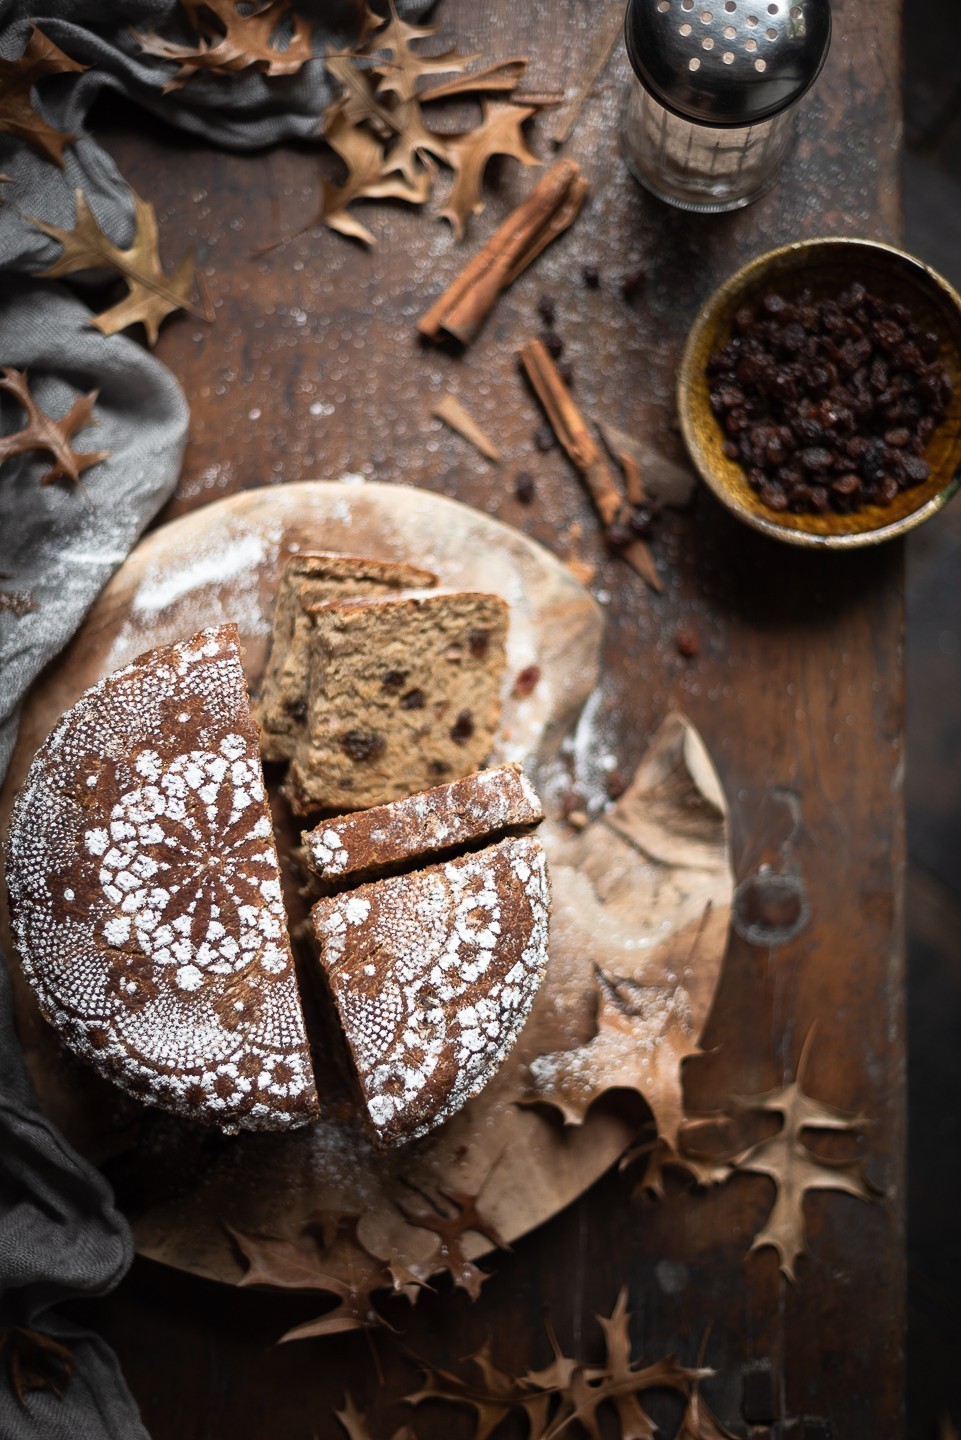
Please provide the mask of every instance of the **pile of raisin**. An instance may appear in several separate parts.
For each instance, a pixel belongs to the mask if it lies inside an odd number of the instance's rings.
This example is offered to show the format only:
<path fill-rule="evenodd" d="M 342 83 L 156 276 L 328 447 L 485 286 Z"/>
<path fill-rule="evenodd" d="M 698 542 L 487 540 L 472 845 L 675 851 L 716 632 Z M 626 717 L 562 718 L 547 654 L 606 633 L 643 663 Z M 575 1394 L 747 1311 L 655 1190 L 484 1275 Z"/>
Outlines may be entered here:
<path fill-rule="evenodd" d="M 726 434 L 725 455 L 742 464 L 751 485 L 771 510 L 799 513 L 851 512 L 866 504 L 887 505 L 902 491 L 924 482 L 931 472 L 923 453 L 952 396 L 950 373 L 938 361 L 940 341 L 936 334 L 922 331 L 904 306 L 881 299 L 854 283 L 835 299 L 816 300 L 810 291 L 802 291 L 793 303 L 774 293 L 766 296 L 758 309 L 741 309 L 735 317 L 732 340 L 709 359 L 710 403 Z"/>

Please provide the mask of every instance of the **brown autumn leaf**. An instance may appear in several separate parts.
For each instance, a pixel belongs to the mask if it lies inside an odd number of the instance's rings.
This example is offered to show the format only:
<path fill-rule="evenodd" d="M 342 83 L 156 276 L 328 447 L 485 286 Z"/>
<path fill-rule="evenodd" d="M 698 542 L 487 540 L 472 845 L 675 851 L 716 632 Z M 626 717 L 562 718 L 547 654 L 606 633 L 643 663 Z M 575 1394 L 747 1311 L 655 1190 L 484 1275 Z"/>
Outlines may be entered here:
<path fill-rule="evenodd" d="M 403 178 L 392 177 L 384 171 L 384 146 L 366 130 L 354 124 L 342 113 L 337 113 L 328 121 L 324 136 L 327 142 L 345 162 L 348 172 L 346 180 L 341 186 L 326 180 L 322 182 L 321 210 L 303 229 L 318 223 L 370 245 L 375 244 L 373 235 L 348 209 L 352 202 L 363 199 L 395 198 L 419 205 L 427 200 L 429 188 L 428 176 L 424 173 L 414 184 Z"/>
<path fill-rule="evenodd" d="M 678 1366 L 673 1356 L 640 1369 L 631 1359 L 630 1322 L 626 1287 L 620 1291 L 611 1317 L 597 1317 L 605 1336 L 605 1364 L 601 1367 L 579 1367 L 572 1376 L 569 1394 L 569 1408 L 557 1417 L 544 1437 L 548 1440 L 566 1430 L 572 1421 L 577 1421 L 593 1440 L 602 1440 L 597 1413 L 603 1405 L 609 1405 L 616 1411 L 622 1440 L 653 1440 L 656 1428 L 637 1396 L 655 1389 L 670 1389 L 687 1396 L 694 1381 L 712 1372 Z"/>
<path fill-rule="evenodd" d="M 29 1328 L 16 1326 L 0 1333 L 0 1355 L 5 1355 L 12 1388 L 20 1406 L 26 1408 L 28 1392 L 35 1390 L 46 1390 L 61 1400 L 74 1372 L 74 1360 L 71 1352 L 67 1346 L 50 1336 Z"/>
<path fill-rule="evenodd" d="M 81 73 L 89 67 L 78 63 L 65 54 L 34 25 L 23 53 L 17 60 L 0 59 L 0 131 L 26 143 L 62 168 L 64 147 L 75 138 L 52 127 L 36 109 L 33 100 L 33 90 L 39 80 L 48 75 L 60 73 Z"/>
<path fill-rule="evenodd" d="M 454 1211 L 445 1215 L 438 1206 L 434 1210 L 412 1211 L 400 1207 L 408 1223 L 416 1227 L 431 1230 L 440 1237 L 437 1252 L 424 1263 L 424 1270 L 430 1274 L 445 1268 L 450 1274 L 455 1286 L 465 1289 L 472 1299 L 477 1299 L 484 1281 L 490 1278 L 465 1256 L 461 1242 L 464 1235 L 472 1231 L 486 1238 L 499 1248 L 506 1250 L 511 1249 L 490 1222 L 478 1212 L 478 1196 L 439 1186 L 439 1193 Z"/>
<path fill-rule="evenodd" d="M 480 188 L 488 157 L 498 153 L 518 156 L 525 164 L 539 163 L 527 148 L 519 129 L 525 117 L 535 113 L 536 105 L 491 107 L 478 128 L 465 134 L 449 135 L 433 131 L 425 120 L 424 105 L 464 94 L 509 93 L 521 82 L 528 62 L 523 56 L 496 61 L 470 73 L 462 73 L 478 57 L 451 49 L 430 56 L 414 46 L 436 34 L 437 27 L 413 25 L 399 19 L 392 7 L 388 20 L 353 54 L 329 53 L 325 64 L 341 88 L 341 95 L 325 112 L 323 134 L 348 165 L 348 181 L 340 187 L 324 182 L 321 211 L 309 224 L 323 223 L 370 245 L 374 237 L 347 213 L 351 202 L 362 199 L 392 198 L 420 204 L 428 197 L 439 162 L 456 172 L 448 216 L 461 236 L 469 213 L 482 207 Z M 423 78 L 444 74 L 454 77 L 426 89 L 422 85 Z"/>
<path fill-rule="evenodd" d="M 355 1404 L 351 1395 L 348 1392 L 345 1396 L 345 1406 L 343 1410 L 338 1410 L 334 1413 L 350 1440 L 374 1440 L 365 1415 Z M 395 1432 L 393 1440 L 416 1440 L 414 1433 L 408 1426 L 404 1426 Z"/>
<path fill-rule="evenodd" d="M 125 250 L 117 246 L 102 232 L 82 189 L 76 189 L 76 223 L 72 229 L 64 229 L 48 224 L 36 217 L 28 217 L 32 223 L 63 246 L 62 254 L 50 267 L 39 273 L 46 278 L 57 278 L 74 273 L 108 268 L 122 275 L 129 288 L 125 298 L 100 315 L 91 317 L 90 324 L 106 335 L 112 335 L 138 323 L 144 324 L 149 344 L 155 344 L 162 319 L 181 308 L 200 318 L 208 318 L 190 302 L 194 274 L 193 251 L 186 253 L 170 276 L 165 274 L 159 256 L 157 223 L 153 206 L 133 192 L 136 226 L 133 241 Z"/>
<path fill-rule="evenodd" d="M 687 1405 L 674 1440 L 737 1440 L 734 1433 L 720 1423 L 708 1407 L 700 1394 L 698 1382 L 692 1384 Z"/>
<path fill-rule="evenodd" d="M 714 988 L 727 945 L 730 908 L 734 889 L 726 801 L 715 768 L 699 734 L 683 716 L 673 714 L 663 722 L 625 792 L 587 828 L 567 836 L 552 857 L 555 915 L 560 915 L 570 956 L 604 953 L 605 968 L 576 960 L 588 1000 L 596 1004 L 595 1035 L 576 1048 L 548 1051 L 530 1062 L 523 1102 L 557 1108 L 567 1124 L 580 1124 L 595 1101 L 609 1090 L 627 1088 L 640 1093 L 652 1111 L 659 1132 L 673 1148 L 684 1117 L 682 1075 L 685 1060 L 699 1051 L 699 1036 L 713 1000 Z"/>
<path fill-rule="evenodd" d="M 526 166 L 535 166 L 542 163 L 528 146 L 521 127 L 536 113 L 535 107 L 516 105 L 501 101 L 484 101 L 482 125 L 466 133 L 448 140 L 447 146 L 450 163 L 455 171 L 454 183 L 441 217 L 450 221 L 457 237 L 462 239 L 470 215 L 483 210 L 482 181 L 488 161 L 495 155 L 505 155 L 516 159 Z"/>
<path fill-rule="evenodd" d="M 27 423 L 23 428 L 9 435 L 0 437 L 0 464 L 16 455 L 42 451 L 53 457 L 53 465 L 39 478 L 42 486 L 60 479 L 79 484 L 82 471 L 107 458 L 109 451 L 79 452 L 73 450 L 70 442 L 77 432 L 98 423 L 93 415 L 93 408 L 99 394 L 96 390 L 77 398 L 67 413 L 61 419 L 54 419 L 40 410 L 30 393 L 27 373 L 6 367 L 0 379 L 0 388 L 14 397 L 27 413 Z"/>
<path fill-rule="evenodd" d="M 731 1160 L 731 1170 L 767 1176 L 775 1184 L 775 1201 L 767 1220 L 751 1245 L 751 1253 L 768 1246 L 777 1250 L 781 1272 L 796 1282 L 795 1263 L 806 1250 L 804 1203 L 806 1195 L 819 1189 L 846 1193 L 868 1202 L 876 1198 L 878 1193 L 864 1180 L 863 1162 L 828 1161 L 813 1154 L 802 1139 L 806 1129 L 854 1133 L 868 1123 L 861 1117 L 848 1115 L 808 1096 L 802 1088 L 813 1029 L 804 1042 L 794 1081 L 760 1096 L 734 1098 L 740 1108 L 780 1116 L 781 1128 L 773 1137 L 760 1141 Z"/>
<path fill-rule="evenodd" d="M 181 0 L 181 5 L 198 37 L 195 47 L 169 41 L 154 32 L 132 31 L 143 53 L 178 64 L 179 68 L 163 87 L 163 94 L 179 89 L 196 73 L 234 74 L 253 67 L 272 77 L 297 73 L 312 56 L 312 24 L 292 11 L 289 0 L 268 0 L 252 9 L 238 10 L 238 0 Z M 281 25 L 289 27 L 290 33 L 282 47 L 276 43 Z"/>
<path fill-rule="evenodd" d="M 480 56 L 476 55 L 461 56 L 454 48 L 432 57 L 412 49 L 411 41 L 426 39 L 436 34 L 439 27 L 414 25 L 399 19 L 392 2 L 389 21 L 376 32 L 376 43 L 371 47 L 377 51 L 389 51 L 391 58 L 373 67 L 380 80 L 378 88 L 381 94 L 393 95 L 400 101 L 412 100 L 417 92 L 419 80 L 426 75 L 460 72 Z"/>
<path fill-rule="evenodd" d="M 523 1413 L 529 1440 L 552 1440 L 563 1433 L 585 1433 L 595 1440 L 601 1440 L 599 1413 L 604 1406 L 616 1413 L 622 1440 L 650 1440 L 656 1430 L 638 1397 L 652 1390 L 670 1390 L 690 1401 L 698 1381 L 714 1373 L 708 1369 L 682 1367 L 671 1357 L 644 1367 L 631 1361 L 627 1291 L 622 1289 L 610 1318 L 597 1317 L 605 1333 L 605 1358 L 602 1364 L 587 1365 L 564 1354 L 548 1321 L 547 1327 L 553 1358 L 543 1369 L 516 1376 L 500 1367 L 493 1359 L 489 1341 L 467 1361 L 480 1375 L 480 1381 L 422 1364 L 424 1384 L 405 1399 L 412 1407 L 429 1400 L 446 1402 L 473 1410 L 474 1428 L 471 1440 L 486 1440 L 513 1411 Z M 697 1440 L 715 1440 L 706 1429 Z"/>
<path fill-rule="evenodd" d="M 372 1294 L 390 1284 L 383 1263 L 365 1255 L 347 1281 L 325 1273 L 321 1267 L 320 1254 L 316 1246 L 306 1246 L 294 1240 L 252 1234 L 227 1226 L 228 1231 L 249 1266 L 239 1283 L 243 1286 L 255 1285 L 325 1292 L 336 1299 L 337 1304 L 322 1316 L 292 1329 L 283 1335 L 278 1343 L 353 1330 L 380 1327 L 391 1328 L 373 1304 Z"/>

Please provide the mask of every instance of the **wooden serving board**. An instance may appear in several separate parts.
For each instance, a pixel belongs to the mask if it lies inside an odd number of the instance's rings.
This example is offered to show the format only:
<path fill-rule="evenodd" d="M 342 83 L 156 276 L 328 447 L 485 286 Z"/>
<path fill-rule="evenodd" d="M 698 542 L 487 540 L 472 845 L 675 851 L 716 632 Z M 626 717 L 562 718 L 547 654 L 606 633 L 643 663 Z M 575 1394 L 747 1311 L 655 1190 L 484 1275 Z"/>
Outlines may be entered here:
<path fill-rule="evenodd" d="M 723 799 L 696 736 L 677 719 L 654 756 L 654 786 L 663 767 L 664 813 L 651 820 L 627 794 L 618 808 L 619 825 L 573 837 L 567 826 L 549 822 L 541 829 L 551 862 L 554 896 L 548 980 L 514 1053 L 490 1086 L 438 1132 L 386 1156 L 372 1153 L 336 1058 L 318 1073 L 324 1115 L 316 1125 L 288 1134 L 223 1136 L 129 1101 L 72 1056 L 41 1017 L 27 985 L 15 975 L 18 1022 L 30 1071 L 44 1108 L 79 1149 L 105 1167 L 131 1220 L 139 1252 L 167 1264 L 230 1283 L 241 1280 L 245 1268 L 227 1229 L 296 1239 L 316 1214 L 358 1214 L 364 1247 L 409 1267 L 430 1266 L 438 1237 L 405 1221 L 403 1208 L 421 1208 L 444 1188 L 481 1196 L 483 1214 L 509 1242 L 540 1224 L 590 1186 L 623 1152 L 638 1129 L 639 1106 L 596 1102 L 580 1124 L 564 1126 L 543 1081 L 531 1092 L 529 1064 L 588 1044 L 596 1030 L 595 966 L 615 967 L 653 997 L 649 1031 L 652 1091 L 676 1091 L 680 1058 L 695 1045 L 709 1008 L 720 968 L 731 891 Z M 562 749 L 598 679 L 603 617 L 599 606 L 553 555 L 519 533 L 453 500 L 399 485 L 308 482 L 245 492 L 177 519 L 144 539 L 107 586 L 66 654 L 39 683 L 28 700 L 0 807 L 5 832 L 12 799 L 40 742 L 85 688 L 146 650 L 227 620 L 239 626 L 249 684 L 255 693 L 263 670 L 277 582 L 285 559 L 300 550 L 321 549 L 411 561 L 436 571 L 443 584 L 496 591 L 511 604 L 507 691 L 495 759 L 522 759 L 550 804 L 570 782 Z M 293 931 L 306 914 L 295 859 L 298 829 L 278 790 L 281 772 L 268 769 L 268 782 L 285 873 L 285 893 Z M 686 853 L 684 805 L 702 795 L 717 818 L 706 852 Z M 713 939 L 687 967 L 676 953 L 692 954 L 688 938 L 707 909 L 713 909 Z M 357 1251 L 346 1238 L 333 1241 L 322 1267 L 328 1274 L 348 1273 Z M 302 990 L 318 1025 L 329 1023 L 310 988 L 310 955 L 301 956 Z M 534 665 L 541 673 L 529 695 L 510 694 L 516 676 Z M 474 1234 L 464 1248 L 475 1256 L 491 1246 Z M 603 1075 L 587 1075 L 585 1092 L 604 1091 Z"/>

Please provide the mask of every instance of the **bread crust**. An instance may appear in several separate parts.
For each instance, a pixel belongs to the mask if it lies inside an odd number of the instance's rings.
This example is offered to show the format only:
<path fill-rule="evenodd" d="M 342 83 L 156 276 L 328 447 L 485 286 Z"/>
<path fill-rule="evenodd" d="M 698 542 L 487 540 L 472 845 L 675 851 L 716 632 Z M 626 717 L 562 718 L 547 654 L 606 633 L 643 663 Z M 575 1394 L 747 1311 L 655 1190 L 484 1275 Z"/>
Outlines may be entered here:
<path fill-rule="evenodd" d="M 141 1100 L 225 1129 L 288 1129 L 316 1115 L 317 1100 L 282 899 L 279 864 L 264 787 L 256 729 L 250 715 L 235 625 L 226 625 L 148 653 L 87 691 L 61 719 L 34 759 L 15 805 L 8 840 L 7 869 L 12 921 L 21 964 L 44 1013 L 72 1049 L 109 1079 Z"/>
<path fill-rule="evenodd" d="M 511 1050 L 533 1004 L 547 966 L 549 886 L 544 848 L 534 836 L 521 836 L 410 874 L 384 879 L 317 902 L 311 913 L 323 966 L 351 1053 L 375 1143 L 386 1148 L 422 1136 L 457 1111 L 490 1081 Z"/>

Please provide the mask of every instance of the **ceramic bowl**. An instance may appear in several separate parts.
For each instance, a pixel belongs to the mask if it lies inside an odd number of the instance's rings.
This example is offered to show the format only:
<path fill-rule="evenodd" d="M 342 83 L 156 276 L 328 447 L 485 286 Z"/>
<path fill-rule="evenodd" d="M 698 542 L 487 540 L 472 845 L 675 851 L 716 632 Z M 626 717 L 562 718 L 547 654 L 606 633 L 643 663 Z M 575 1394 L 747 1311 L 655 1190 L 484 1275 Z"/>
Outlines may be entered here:
<path fill-rule="evenodd" d="M 863 239 L 825 238 L 789 244 L 762 255 L 737 272 L 714 292 L 696 319 L 685 346 L 678 379 L 678 413 L 683 436 L 692 459 L 704 481 L 735 515 L 761 532 L 794 545 L 842 549 L 877 543 L 904 533 L 937 513 L 961 486 L 961 297 L 946 280 L 913 256 L 889 246 Z M 950 372 L 954 392 L 947 412 L 924 452 L 932 471 L 927 482 L 900 493 L 889 506 L 867 505 L 850 514 L 794 514 L 769 510 L 749 484 L 742 466 L 724 456 L 725 435 L 711 408 L 706 367 L 710 356 L 730 340 L 735 313 L 775 292 L 790 300 L 807 287 L 818 298 L 834 297 L 855 281 L 888 301 L 904 304 L 922 329 L 936 332 L 943 338 L 940 359 Z"/>

